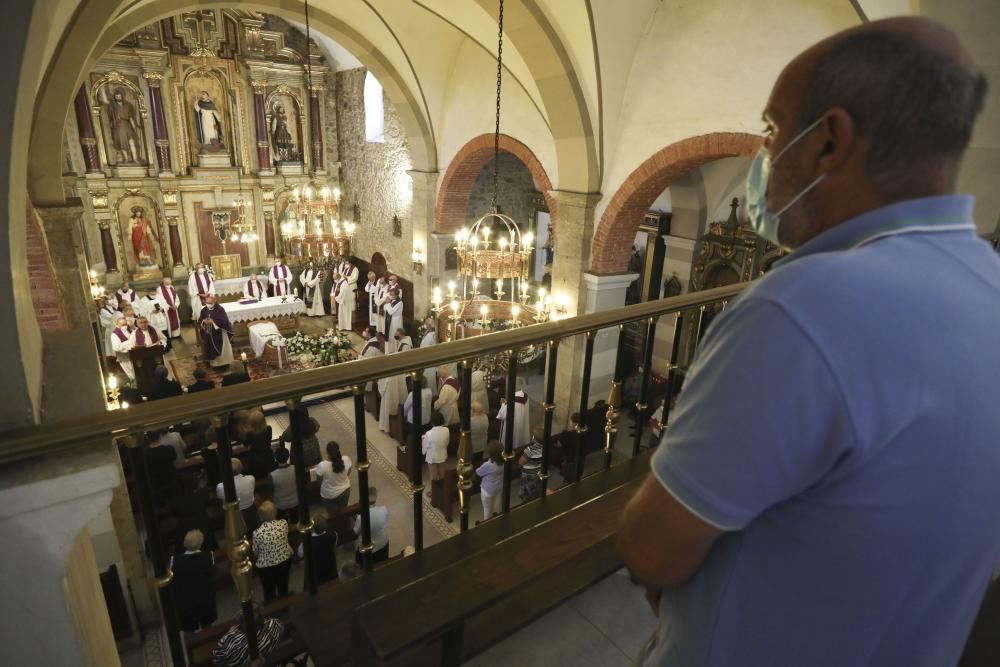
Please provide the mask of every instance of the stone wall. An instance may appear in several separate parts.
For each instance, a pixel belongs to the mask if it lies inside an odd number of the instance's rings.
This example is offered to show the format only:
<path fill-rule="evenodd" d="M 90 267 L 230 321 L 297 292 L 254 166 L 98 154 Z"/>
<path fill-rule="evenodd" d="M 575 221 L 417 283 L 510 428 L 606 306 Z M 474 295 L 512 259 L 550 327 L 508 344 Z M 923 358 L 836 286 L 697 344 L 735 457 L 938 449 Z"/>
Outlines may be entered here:
<path fill-rule="evenodd" d="M 531 173 L 525 165 L 514 155 L 501 151 L 499 158 L 499 170 L 500 174 L 497 200 L 500 212 L 512 217 L 518 224 L 523 232 L 532 227 L 535 207 L 533 201 L 537 194 Z M 494 164 L 492 158 L 479 174 L 472 188 L 467 209 L 467 219 L 470 223 L 489 211 L 492 199 Z"/>
<path fill-rule="evenodd" d="M 337 77 L 335 72 L 328 72 L 323 79 L 326 88 L 323 100 L 324 105 L 322 113 L 324 150 L 325 154 L 325 167 L 330 175 L 333 182 L 338 180 L 338 172 L 336 164 L 339 160 L 338 131 L 337 88 Z"/>
<path fill-rule="evenodd" d="M 407 140 L 398 114 L 389 100 L 385 98 L 385 142 L 366 142 L 363 93 L 366 70 L 358 68 L 337 73 L 336 95 L 344 213 L 345 220 L 351 218 L 353 204 L 360 207 L 359 229 L 353 254 L 367 260 L 376 252 L 383 253 L 391 270 L 409 279 L 413 279 L 410 259 L 413 247 L 413 234 L 411 214 L 412 194 L 412 179 L 407 172 L 412 166 Z M 401 218 L 402 236 L 393 236 L 393 215 Z"/>

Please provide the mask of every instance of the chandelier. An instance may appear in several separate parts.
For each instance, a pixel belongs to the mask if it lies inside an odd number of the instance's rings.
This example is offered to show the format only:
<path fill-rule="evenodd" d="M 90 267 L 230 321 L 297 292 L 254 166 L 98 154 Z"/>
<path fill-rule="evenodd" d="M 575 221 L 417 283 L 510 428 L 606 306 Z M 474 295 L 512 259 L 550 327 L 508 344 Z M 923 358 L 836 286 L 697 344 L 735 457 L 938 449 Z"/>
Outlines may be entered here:
<path fill-rule="evenodd" d="M 298 264 L 311 258 L 322 268 L 330 268 L 339 256 L 350 256 L 356 228 L 355 222 L 339 221 L 341 194 L 339 187 L 332 188 L 316 179 L 315 165 L 313 165 L 310 181 L 303 186 L 294 188 L 280 228 L 289 259 Z M 312 90 L 311 65 L 311 35 L 308 2 L 306 3 L 306 72 L 308 89 Z"/>
<path fill-rule="evenodd" d="M 239 242 L 245 244 L 258 241 L 259 237 L 256 231 L 255 221 L 251 217 L 247 215 L 248 204 L 241 189 L 234 201 L 232 206 L 237 212 L 236 220 L 230 220 L 229 225 L 229 240 L 233 242 Z"/>
<path fill-rule="evenodd" d="M 512 217 L 501 213 L 498 205 L 501 104 L 503 29 L 503 0 L 499 1 L 496 97 L 493 167 L 493 189 L 490 211 L 456 234 L 455 243 L 461 287 L 454 281 L 449 281 L 447 296 L 437 286 L 432 290 L 432 309 L 438 320 L 438 331 L 450 331 L 450 340 L 558 319 L 565 310 L 565 304 L 553 299 L 542 287 L 533 295 L 528 281 L 533 249 L 533 236 L 530 232 L 522 234 L 520 227 Z"/>

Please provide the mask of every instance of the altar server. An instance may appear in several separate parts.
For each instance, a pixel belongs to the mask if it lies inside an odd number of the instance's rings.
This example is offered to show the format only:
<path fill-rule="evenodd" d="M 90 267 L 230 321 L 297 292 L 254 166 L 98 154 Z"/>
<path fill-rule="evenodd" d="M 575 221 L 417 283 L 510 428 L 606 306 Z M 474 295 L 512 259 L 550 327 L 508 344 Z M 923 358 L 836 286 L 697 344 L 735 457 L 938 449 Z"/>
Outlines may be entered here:
<path fill-rule="evenodd" d="M 517 449 L 531 443 L 531 431 L 529 421 L 529 411 L 528 400 L 523 388 L 524 379 L 518 376 L 514 398 L 513 433 L 513 448 Z M 506 444 L 507 414 L 506 400 L 502 398 L 500 407 L 496 418 L 501 421 L 501 428 L 500 441 Z"/>
<path fill-rule="evenodd" d="M 247 281 L 244 285 L 243 292 L 244 299 L 263 299 L 266 295 L 265 287 L 264 285 L 256 273 L 252 273 Z"/>
<path fill-rule="evenodd" d="M 337 306 L 337 328 L 341 331 L 351 331 L 354 307 L 355 303 L 355 293 L 353 288 L 348 279 L 345 275 L 340 274 L 335 287 L 335 294 L 332 294 L 331 301 L 336 298 Z"/>
<path fill-rule="evenodd" d="M 291 270 L 286 266 L 281 258 L 276 258 L 273 266 L 269 272 L 269 282 L 272 290 L 273 296 L 286 296 L 292 293 L 290 286 L 292 278 Z"/>
<path fill-rule="evenodd" d="M 169 325 L 169 321 L 166 313 L 163 309 L 159 300 L 157 299 L 154 304 L 153 310 L 146 316 L 150 327 L 160 334 L 165 347 L 165 352 L 170 352 L 172 347 L 170 338 L 168 333 Z"/>
<path fill-rule="evenodd" d="M 181 336 L 179 313 L 180 300 L 178 294 L 172 283 L 171 277 L 165 277 L 159 286 L 157 296 L 161 303 L 161 305 L 166 314 L 168 322 L 168 334 L 170 338 L 176 338 Z"/>
<path fill-rule="evenodd" d="M 424 323 L 425 332 L 420 342 L 421 349 L 437 344 L 437 335 L 434 318 L 427 317 Z M 423 373 L 426 383 L 425 385 L 432 395 L 437 395 L 437 373 L 435 368 L 426 368 Z"/>
<path fill-rule="evenodd" d="M 203 263 L 198 263 L 195 268 L 195 272 L 190 275 L 188 281 L 188 292 L 192 311 L 192 315 L 195 319 L 206 303 L 206 298 L 209 294 L 216 295 L 214 281 Z"/>
<path fill-rule="evenodd" d="M 216 304 L 214 294 L 206 297 L 206 305 L 200 311 L 198 320 L 201 331 L 201 341 L 203 358 L 214 367 L 226 366 L 234 360 L 231 344 L 233 329 L 225 310 L 221 305 Z"/>

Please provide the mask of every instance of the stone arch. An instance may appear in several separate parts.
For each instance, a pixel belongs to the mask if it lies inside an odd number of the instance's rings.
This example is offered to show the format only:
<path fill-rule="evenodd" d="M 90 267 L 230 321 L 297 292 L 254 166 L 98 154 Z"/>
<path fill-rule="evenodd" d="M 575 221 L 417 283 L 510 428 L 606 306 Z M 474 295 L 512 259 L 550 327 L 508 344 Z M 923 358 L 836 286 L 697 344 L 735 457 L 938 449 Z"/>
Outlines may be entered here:
<path fill-rule="evenodd" d="M 455 233 L 466 221 L 466 213 L 473 186 L 482 169 L 492 160 L 494 152 L 494 135 L 483 134 L 467 142 L 453 158 L 441 180 L 435 210 L 435 233 Z M 556 225 L 556 202 L 551 193 L 552 184 L 544 169 L 532 151 L 517 139 L 501 134 L 500 139 L 500 149 L 514 156 L 527 167 L 532 176 L 536 188 L 541 191 L 549 210 L 552 228 Z"/>
<path fill-rule="evenodd" d="M 597 274 L 612 274 L 626 271 L 629 254 L 636 233 L 643 216 L 658 196 L 676 179 L 705 164 L 722 158 L 754 155 L 763 142 L 763 137 L 745 133 L 714 133 L 688 138 L 665 147 L 646 160 L 627 177 L 610 201 L 595 232 L 592 250 L 591 272 Z"/>
<path fill-rule="evenodd" d="M 62 180 L 62 137 L 66 114 L 86 73 L 92 70 L 95 62 L 117 42 L 144 25 L 193 9 L 223 8 L 232 6 L 232 2 L 209 0 L 185 0 L 179 3 L 151 1 L 120 14 L 121 0 L 102 0 L 89 3 L 81 11 L 87 18 L 77 24 L 106 26 L 95 42 L 93 31 L 67 28 L 35 96 L 35 108 L 49 110 L 35 116 L 31 134 L 30 149 L 27 154 L 29 195 L 37 205 L 60 205 L 64 200 Z M 428 111 L 419 90 L 413 90 L 403 73 L 394 67 L 386 55 L 349 23 L 320 8 L 311 8 L 310 20 L 315 30 L 334 38 L 360 60 L 379 80 L 399 114 L 408 139 L 411 156 L 415 169 L 432 172 L 437 170 L 437 150 Z M 241 8 L 257 10 L 303 22 L 304 16 L 302 3 L 290 3 L 286 0 L 252 0 L 240 4 Z"/>

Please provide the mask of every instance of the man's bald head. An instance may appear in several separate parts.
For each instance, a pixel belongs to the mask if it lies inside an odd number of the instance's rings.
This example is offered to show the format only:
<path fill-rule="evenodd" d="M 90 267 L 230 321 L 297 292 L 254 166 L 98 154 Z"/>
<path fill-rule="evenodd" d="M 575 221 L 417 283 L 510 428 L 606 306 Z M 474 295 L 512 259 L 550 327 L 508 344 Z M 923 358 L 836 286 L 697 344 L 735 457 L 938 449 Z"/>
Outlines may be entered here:
<path fill-rule="evenodd" d="M 920 187 L 922 180 L 939 178 L 941 167 L 955 171 L 959 159 L 968 145 L 976 119 L 983 107 L 987 86 L 986 79 L 954 32 L 937 22 L 917 17 L 902 17 L 873 22 L 833 35 L 802 54 L 789 68 L 797 67 L 801 77 L 800 102 L 797 115 L 799 128 L 806 127 L 831 108 L 843 108 L 853 120 L 858 139 L 867 145 L 866 167 L 873 184 L 886 194 L 906 192 L 912 186 Z"/>

